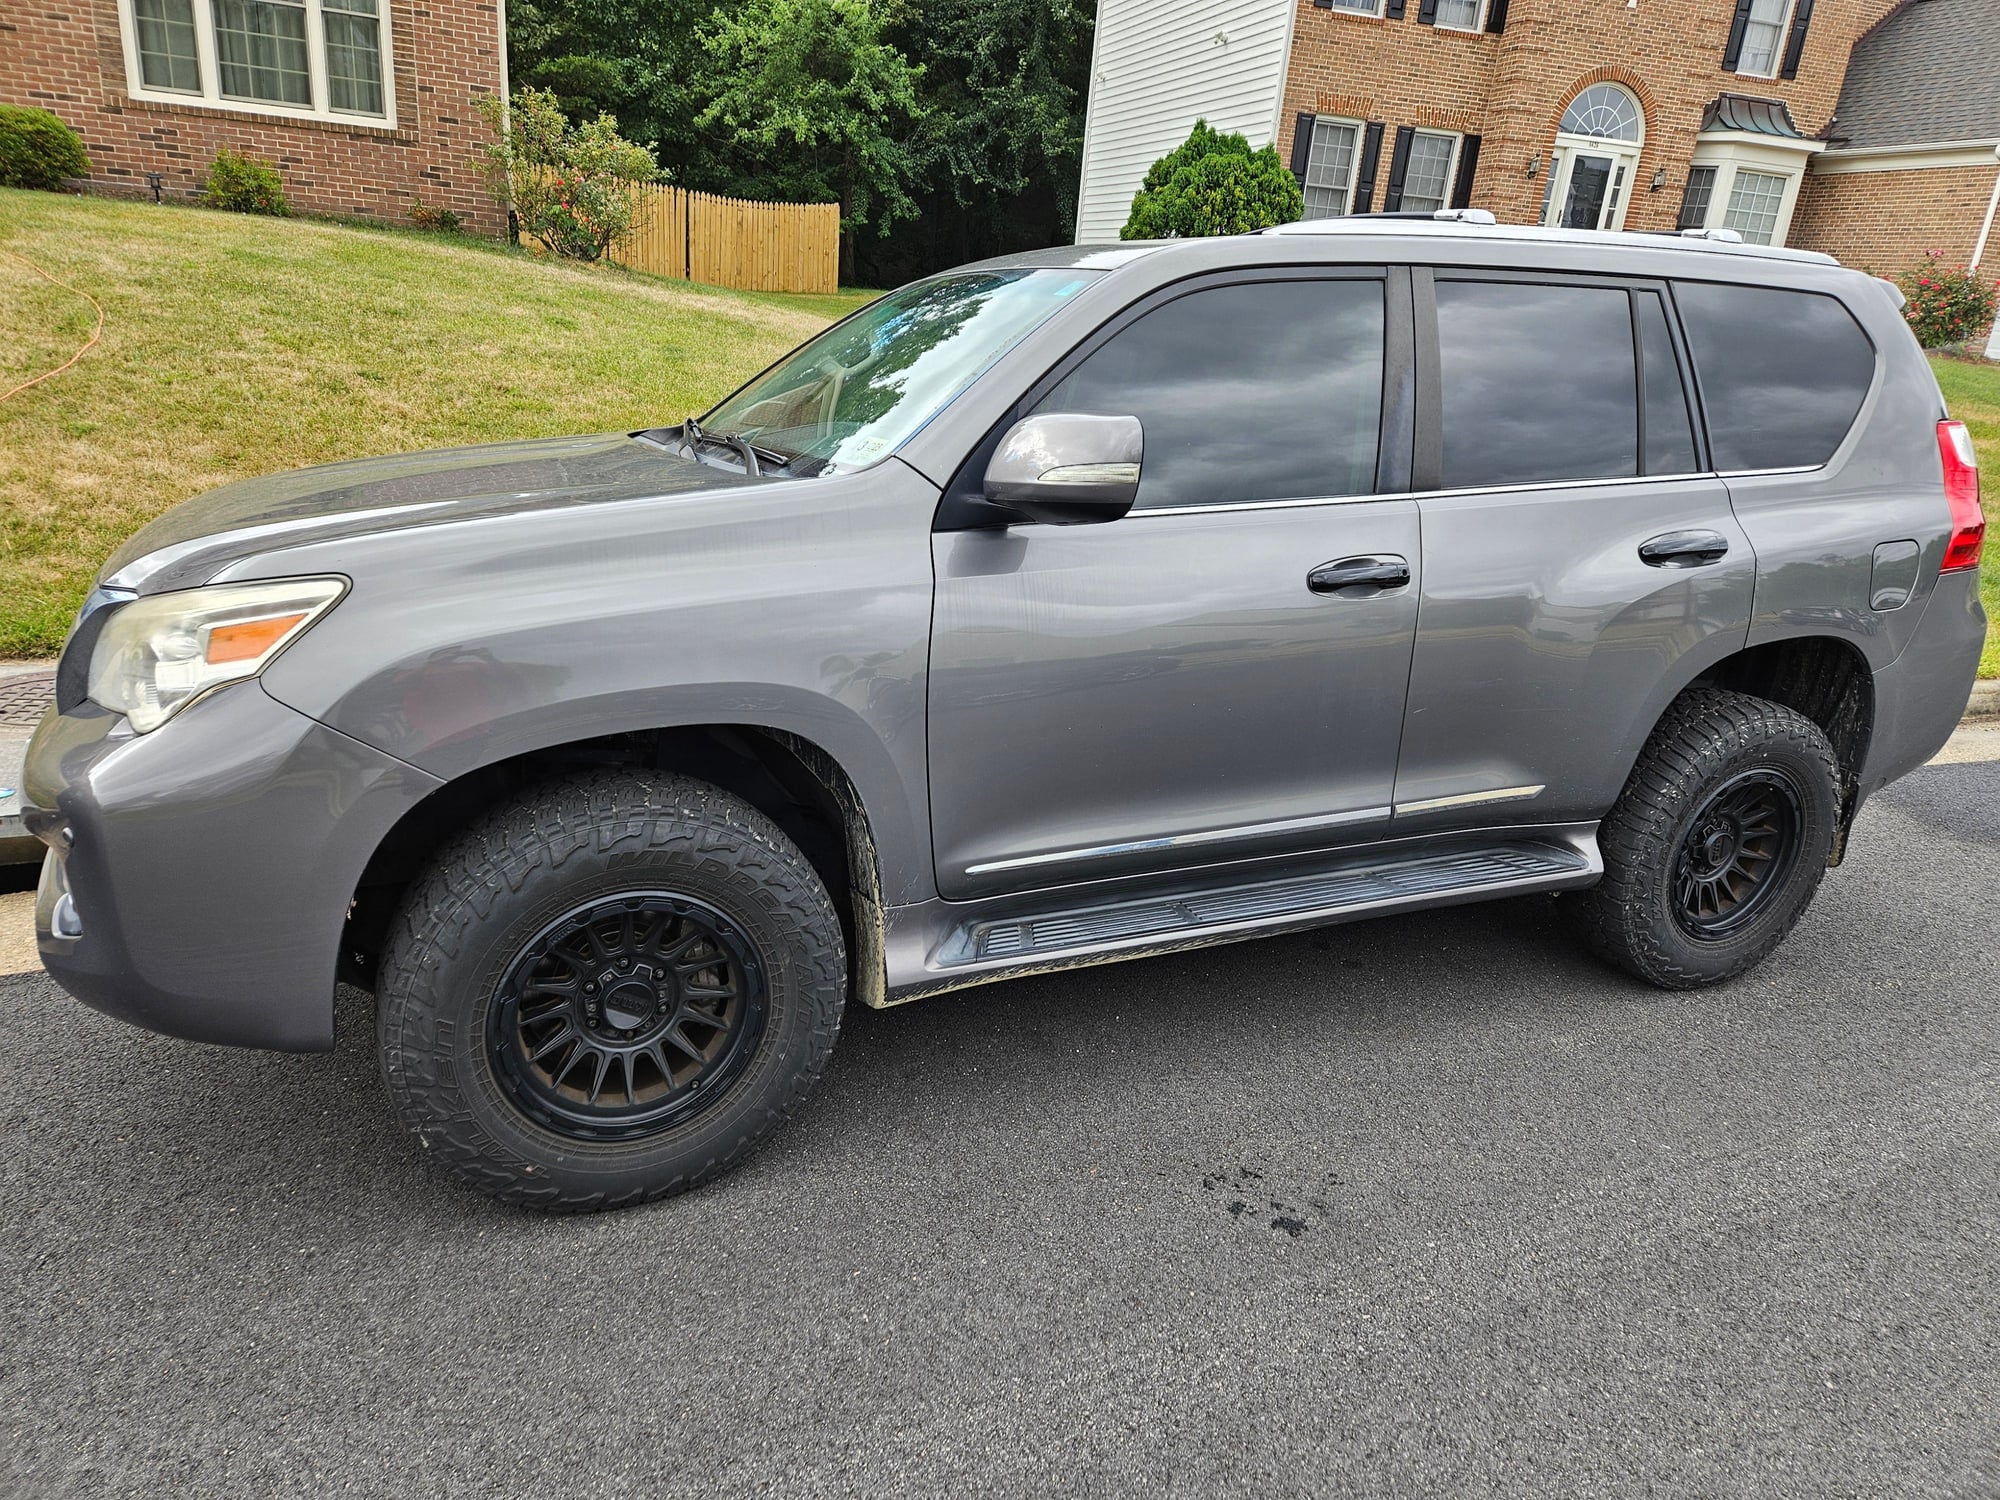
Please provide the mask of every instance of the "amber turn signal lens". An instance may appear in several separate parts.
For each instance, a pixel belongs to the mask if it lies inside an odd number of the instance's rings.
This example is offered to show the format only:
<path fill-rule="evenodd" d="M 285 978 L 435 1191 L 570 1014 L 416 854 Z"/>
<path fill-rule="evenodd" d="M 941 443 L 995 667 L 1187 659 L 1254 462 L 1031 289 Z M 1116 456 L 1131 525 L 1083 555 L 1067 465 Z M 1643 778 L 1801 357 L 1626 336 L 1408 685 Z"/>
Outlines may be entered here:
<path fill-rule="evenodd" d="M 209 631 L 205 659 L 211 665 L 256 659 L 271 649 L 306 617 L 306 611 L 261 619 L 215 626 Z"/>

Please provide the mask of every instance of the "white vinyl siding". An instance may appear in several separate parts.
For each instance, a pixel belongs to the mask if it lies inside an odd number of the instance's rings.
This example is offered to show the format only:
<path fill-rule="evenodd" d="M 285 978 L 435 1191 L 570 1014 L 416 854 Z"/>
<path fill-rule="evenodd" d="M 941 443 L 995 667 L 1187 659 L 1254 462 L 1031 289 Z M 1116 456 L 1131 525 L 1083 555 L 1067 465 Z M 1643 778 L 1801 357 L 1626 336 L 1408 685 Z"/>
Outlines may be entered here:
<path fill-rule="evenodd" d="M 1100 0 L 1087 105 L 1076 238 L 1080 243 L 1116 241 L 1149 166 L 1183 142 L 1198 118 L 1218 131 L 1242 134 L 1254 149 L 1274 142 L 1288 55 L 1293 7 L 1284 0 Z"/>

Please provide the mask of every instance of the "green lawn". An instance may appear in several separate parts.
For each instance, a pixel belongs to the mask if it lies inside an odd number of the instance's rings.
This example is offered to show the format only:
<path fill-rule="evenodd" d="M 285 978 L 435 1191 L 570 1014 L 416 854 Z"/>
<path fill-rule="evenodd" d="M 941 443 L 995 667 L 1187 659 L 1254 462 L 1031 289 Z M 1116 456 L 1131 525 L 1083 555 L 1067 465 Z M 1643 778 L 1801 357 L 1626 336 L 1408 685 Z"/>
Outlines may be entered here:
<path fill-rule="evenodd" d="M 874 294 L 774 295 L 699 288 L 612 269 L 570 267 L 480 243 L 314 222 L 277 220 L 0 189 L 0 245 L 94 295 L 107 313 L 103 341 L 74 368 L 0 406 L 0 657 L 52 653 L 100 561 L 140 523 L 194 493 L 248 475 L 388 451 L 666 423 L 703 407 L 781 352 Z M 86 339 L 94 316 L 82 300 L 0 257 L 0 391 L 63 361 Z M 2000 522 L 2000 365 L 1935 360 L 1951 410 L 1969 424 L 1980 450 L 1988 515 Z M 2000 620 L 2000 525 L 1981 582 L 1988 614 Z M 1981 675 L 2000 676 L 2000 631 L 1990 635 Z"/>
<path fill-rule="evenodd" d="M 74 368 L 0 405 L 0 657 L 52 653 L 100 561 L 139 524 L 190 495 L 243 476 L 389 451 L 667 423 L 705 405 L 871 293 L 789 297 L 700 288 L 621 271 L 554 264 L 499 247 L 399 232 L 0 189 L 0 245 L 97 297 L 107 314 L 102 342 Z M 0 256 L 0 392 L 66 359 L 87 337 L 95 316 L 84 301 Z"/>
<path fill-rule="evenodd" d="M 1981 678 L 2000 677 L 2000 364 L 1936 358 L 1932 361 L 1952 415 L 1965 422 L 1974 439 L 1982 473 L 1982 500 L 1988 523 L 1986 549 L 1982 565 L 1981 595 L 1988 618 L 1987 642 L 1980 669 Z"/>

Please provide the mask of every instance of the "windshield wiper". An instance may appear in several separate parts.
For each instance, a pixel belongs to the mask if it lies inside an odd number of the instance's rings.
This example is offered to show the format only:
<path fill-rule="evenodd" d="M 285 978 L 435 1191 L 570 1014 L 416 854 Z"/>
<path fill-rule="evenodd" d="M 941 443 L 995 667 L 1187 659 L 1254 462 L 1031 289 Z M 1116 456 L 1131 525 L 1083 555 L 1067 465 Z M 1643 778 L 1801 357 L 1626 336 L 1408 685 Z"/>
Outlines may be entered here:
<path fill-rule="evenodd" d="M 726 445 L 743 458 L 746 473 L 752 477 L 759 477 L 764 467 L 789 468 L 795 456 L 757 445 L 738 433 L 704 431 L 691 415 L 682 425 L 682 433 L 692 450 L 705 440 Z"/>

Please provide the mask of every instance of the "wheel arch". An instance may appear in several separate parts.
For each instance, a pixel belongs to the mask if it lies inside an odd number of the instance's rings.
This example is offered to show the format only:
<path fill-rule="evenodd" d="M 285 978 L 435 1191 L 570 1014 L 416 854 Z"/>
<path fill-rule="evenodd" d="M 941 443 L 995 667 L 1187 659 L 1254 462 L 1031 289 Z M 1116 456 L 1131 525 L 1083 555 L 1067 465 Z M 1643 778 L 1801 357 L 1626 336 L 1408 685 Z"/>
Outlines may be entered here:
<path fill-rule="evenodd" d="M 1827 736 L 1841 771 L 1840 814 L 1830 864 L 1840 863 L 1859 802 L 1859 788 L 1875 726 L 1874 676 L 1864 655 L 1852 642 L 1835 635 L 1803 635 L 1749 646 L 1713 664 L 1688 687 L 1717 687 L 1777 702 L 1811 719 Z"/>
<path fill-rule="evenodd" d="M 886 1002 L 881 865 L 869 816 L 855 782 L 834 754 L 796 732 L 763 724 L 722 722 L 670 726 L 558 743 L 482 764 L 447 781 L 405 812 L 379 841 L 350 894 L 339 959 L 339 978 L 369 988 L 393 919 L 408 887 L 439 849 L 494 809 L 537 784 L 570 771 L 609 766 L 634 767 L 693 776 L 742 798 L 770 818 L 797 844 L 826 886 L 847 931 L 850 995 L 876 1007 Z"/>

